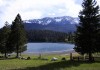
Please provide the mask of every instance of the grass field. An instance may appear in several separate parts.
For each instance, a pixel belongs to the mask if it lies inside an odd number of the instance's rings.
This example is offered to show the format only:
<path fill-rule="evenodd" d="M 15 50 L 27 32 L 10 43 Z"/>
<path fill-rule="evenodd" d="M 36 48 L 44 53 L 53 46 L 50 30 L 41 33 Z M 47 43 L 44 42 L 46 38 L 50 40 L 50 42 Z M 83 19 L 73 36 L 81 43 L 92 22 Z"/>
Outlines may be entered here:
<path fill-rule="evenodd" d="M 32 56 L 34 55 L 22 55 L 25 57 L 30 56 L 31 58 L 31 60 L 27 60 L 17 59 L 12 59 L 14 58 L 2 60 L 1 58 L 0 63 L 0 70 L 100 70 L 100 61 L 93 62 L 91 63 L 84 61 L 69 61 L 69 56 L 67 55 L 42 55 L 42 58 L 46 58 L 49 60 L 46 60 L 38 59 L 38 56 L 36 55 Z M 52 56 L 53 57 L 57 57 L 58 59 L 58 61 L 51 61 Z M 64 57 L 66 58 L 66 61 L 64 61 L 60 60 Z"/>

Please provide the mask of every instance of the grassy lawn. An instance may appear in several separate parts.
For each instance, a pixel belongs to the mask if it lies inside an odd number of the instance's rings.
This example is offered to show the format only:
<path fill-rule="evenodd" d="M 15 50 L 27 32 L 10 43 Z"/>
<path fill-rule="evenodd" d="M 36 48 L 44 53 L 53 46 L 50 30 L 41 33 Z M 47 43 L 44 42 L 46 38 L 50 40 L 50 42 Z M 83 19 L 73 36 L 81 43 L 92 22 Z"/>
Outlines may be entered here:
<path fill-rule="evenodd" d="M 27 60 L 17 59 L 12 59 L 0 60 L 0 70 L 100 70 L 100 61 L 93 62 L 91 63 L 84 61 L 78 61 L 80 62 L 76 61 L 69 61 L 69 56 L 67 55 L 42 55 L 42 58 L 48 58 L 48 60 L 44 60 L 38 59 L 38 56 L 36 55 L 32 56 L 34 55 L 22 55 L 25 57 L 30 56 L 31 58 L 31 60 Z M 53 57 L 57 57 L 58 59 L 58 61 L 51 61 L 52 56 Z M 65 61 L 60 60 L 64 57 L 66 57 L 67 60 Z"/>

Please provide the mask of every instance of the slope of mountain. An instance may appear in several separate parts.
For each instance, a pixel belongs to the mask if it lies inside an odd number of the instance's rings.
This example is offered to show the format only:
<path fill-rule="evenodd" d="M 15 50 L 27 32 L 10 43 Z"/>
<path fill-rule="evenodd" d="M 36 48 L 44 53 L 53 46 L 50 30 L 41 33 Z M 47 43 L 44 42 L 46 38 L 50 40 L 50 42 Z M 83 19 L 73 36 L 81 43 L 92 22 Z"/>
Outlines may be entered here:
<path fill-rule="evenodd" d="M 63 32 L 72 32 L 76 31 L 76 25 L 77 25 L 79 20 L 77 19 L 79 18 L 75 18 L 67 16 L 62 16 L 64 17 L 58 17 L 50 18 L 52 17 L 47 17 L 40 19 L 26 20 L 24 20 L 24 25 L 26 30 L 49 30 Z"/>

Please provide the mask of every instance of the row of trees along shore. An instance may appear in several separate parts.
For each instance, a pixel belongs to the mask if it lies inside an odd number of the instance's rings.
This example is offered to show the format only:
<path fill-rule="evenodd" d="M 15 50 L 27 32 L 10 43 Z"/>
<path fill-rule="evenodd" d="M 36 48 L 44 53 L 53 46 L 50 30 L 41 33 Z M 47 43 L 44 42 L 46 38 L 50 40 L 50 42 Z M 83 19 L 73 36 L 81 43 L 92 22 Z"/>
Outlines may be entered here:
<path fill-rule="evenodd" d="M 20 14 L 18 14 L 15 19 L 12 23 L 12 24 L 13 25 L 9 26 L 8 22 L 6 22 L 4 27 L 0 29 L 0 52 L 5 54 L 5 58 L 7 58 L 7 54 L 9 53 L 16 52 L 17 54 L 16 53 L 16 58 L 20 57 L 19 56 L 19 52 L 20 53 L 26 50 L 27 48 L 27 46 L 25 44 L 27 43 L 26 34 L 24 28 L 24 27 Z"/>
<path fill-rule="evenodd" d="M 74 48 L 76 52 L 80 53 L 81 54 L 88 54 L 89 56 L 89 61 L 92 61 L 92 55 L 93 53 L 97 53 L 100 52 L 100 11 L 99 13 L 100 9 L 99 6 L 97 4 L 96 0 L 83 0 L 83 1 L 82 5 L 83 9 L 84 10 L 80 11 L 79 16 L 80 19 L 79 24 L 77 27 L 77 29 L 75 37 L 75 48 Z"/>
<path fill-rule="evenodd" d="M 26 35 L 28 40 L 26 41 L 31 42 L 61 42 L 74 43 L 74 33 L 68 32 L 70 33 L 57 32 L 57 31 L 43 30 L 26 30 Z"/>

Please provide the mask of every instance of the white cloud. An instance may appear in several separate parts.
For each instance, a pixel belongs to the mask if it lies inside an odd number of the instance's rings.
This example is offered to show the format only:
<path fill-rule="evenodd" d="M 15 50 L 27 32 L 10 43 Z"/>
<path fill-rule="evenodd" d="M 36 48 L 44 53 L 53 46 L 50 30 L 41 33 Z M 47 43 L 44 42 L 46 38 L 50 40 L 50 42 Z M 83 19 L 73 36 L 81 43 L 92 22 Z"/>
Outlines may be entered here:
<path fill-rule="evenodd" d="M 5 21 L 8 21 L 11 25 L 11 23 L 15 18 L 15 16 L 19 13 L 20 13 L 23 20 L 30 19 L 39 18 L 48 17 L 63 16 L 70 16 L 77 17 L 79 12 L 81 9 L 81 4 L 79 4 L 83 1 L 81 0 L 0 0 L 0 24 L 1 22 L 0 27 L 1 27 L 3 26 Z M 99 5 L 100 4 L 100 0 L 98 0 Z"/>
<path fill-rule="evenodd" d="M 79 12 L 81 9 L 81 5 L 80 4 L 76 4 L 75 1 L 77 0 L 67 0 L 69 1 L 65 2 L 66 9 L 67 9 L 66 15 L 73 16 L 73 17 L 77 17 L 79 13 Z"/>
<path fill-rule="evenodd" d="M 40 11 L 34 10 L 33 11 L 29 12 L 31 11 L 27 12 L 24 13 L 22 12 L 21 11 L 20 15 L 21 13 L 24 20 L 29 19 L 36 19 L 41 17 L 42 15 L 42 13 Z M 29 15 L 30 15 L 30 16 L 29 17 Z"/>
<path fill-rule="evenodd" d="M 57 14 L 53 13 L 50 13 L 47 15 L 51 16 L 55 16 Z"/>
<path fill-rule="evenodd" d="M 4 1 L 0 0 L 0 6 L 4 3 L 2 2 Z"/>
<path fill-rule="evenodd" d="M 100 5 L 100 0 L 97 0 L 98 5 Z"/>

